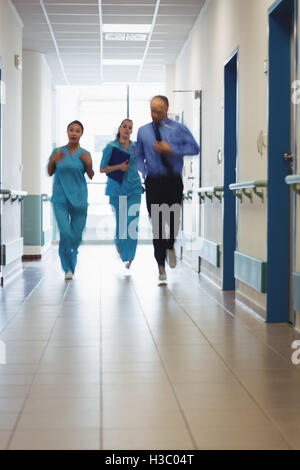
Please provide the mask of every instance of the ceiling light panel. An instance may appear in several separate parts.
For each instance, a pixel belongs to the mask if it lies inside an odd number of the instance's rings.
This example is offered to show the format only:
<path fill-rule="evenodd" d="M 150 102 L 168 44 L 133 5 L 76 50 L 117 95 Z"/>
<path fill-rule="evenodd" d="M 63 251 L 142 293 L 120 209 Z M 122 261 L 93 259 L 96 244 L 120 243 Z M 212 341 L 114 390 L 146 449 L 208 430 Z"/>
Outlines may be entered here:
<path fill-rule="evenodd" d="M 106 33 L 149 33 L 151 28 L 151 24 L 110 24 L 104 23 L 103 26 L 103 32 Z"/>
<path fill-rule="evenodd" d="M 104 33 L 104 39 L 107 41 L 146 41 L 147 39 L 147 34 L 137 33 Z"/>

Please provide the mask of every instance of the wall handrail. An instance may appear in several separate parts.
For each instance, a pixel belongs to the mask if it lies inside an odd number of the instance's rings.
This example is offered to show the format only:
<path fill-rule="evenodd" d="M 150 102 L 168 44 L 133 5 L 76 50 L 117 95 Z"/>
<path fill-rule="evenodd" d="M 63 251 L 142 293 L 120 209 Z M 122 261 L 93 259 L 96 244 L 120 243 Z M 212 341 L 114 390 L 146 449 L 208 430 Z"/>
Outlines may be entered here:
<path fill-rule="evenodd" d="M 267 180 L 253 180 L 255 181 L 251 181 L 235 183 L 229 185 L 229 189 L 234 192 L 236 197 L 242 201 L 242 196 L 244 195 L 245 196 L 253 202 L 253 193 L 258 197 L 264 201 L 264 192 L 262 191 L 258 191 L 258 188 L 267 188 L 268 185 Z"/>
<path fill-rule="evenodd" d="M 2 196 L 3 201 L 5 202 L 10 199 L 11 195 L 11 190 L 3 189 L 4 190 L 0 190 L 0 193 Z"/>
<path fill-rule="evenodd" d="M 197 192 L 200 197 L 201 200 L 205 200 L 205 198 L 207 198 L 211 200 L 211 203 L 213 200 L 213 196 L 221 202 L 222 200 L 223 194 L 218 194 L 224 192 L 224 187 L 222 186 L 212 186 L 210 187 L 204 187 L 198 188 Z"/>
<path fill-rule="evenodd" d="M 183 200 L 192 200 L 193 196 L 193 190 L 187 190 L 183 191 Z"/>
<path fill-rule="evenodd" d="M 28 193 L 25 191 L 18 190 L 2 189 L 4 190 L 0 190 L 1 199 L 5 202 L 11 199 L 12 202 L 17 201 L 15 200 L 21 201 L 26 197 Z"/>
<path fill-rule="evenodd" d="M 300 188 L 296 185 L 300 185 L 300 175 L 290 175 L 285 178 L 285 180 L 287 184 L 292 186 L 293 190 L 298 194 L 300 194 Z"/>
<path fill-rule="evenodd" d="M 43 193 L 42 195 L 41 193 L 42 201 L 43 202 L 49 202 L 51 199 L 51 195 L 46 194 L 48 193 Z"/>

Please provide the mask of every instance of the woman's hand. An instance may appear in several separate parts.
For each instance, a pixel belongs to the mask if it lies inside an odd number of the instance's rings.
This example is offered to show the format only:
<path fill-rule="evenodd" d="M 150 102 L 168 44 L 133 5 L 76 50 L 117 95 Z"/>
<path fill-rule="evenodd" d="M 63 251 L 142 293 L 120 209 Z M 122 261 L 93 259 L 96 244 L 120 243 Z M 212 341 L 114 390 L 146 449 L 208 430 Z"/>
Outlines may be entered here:
<path fill-rule="evenodd" d="M 86 169 L 86 172 L 90 179 L 92 180 L 94 173 L 92 166 L 92 161 L 91 157 L 89 153 L 85 152 L 80 155 L 80 158 L 84 164 Z"/>
<path fill-rule="evenodd" d="M 127 160 L 123 162 L 119 165 L 119 169 L 124 172 L 127 172 L 129 167 L 129 160 Z"/>
<path fill-rule="evenodd" d="M 53 163 L 56 163 L 64 159 L 65 157 L 65 151 L 61 150 L 57 150 L 53 156 L 51 160 L 52 160 Z"/>
<path fill-rule="evenodd" d="M 59 149 L 58 149 L 51 158 L 48 164 L 48 172 L 49 176 L 52 176 L 54 173 L 56 168 L 56 164 L 64 158 L 65 158 L 65 153 L 63 150 Z"/>
<path fill-rule="evenodd" d="M 100 167 L 100 173 L 106 173 L 107 175 L 115 171 L 120 171 L 127 172 L 129 167 L 129 160 L 127 160 L 119 164 L 113 165 L 108 165 L 105 167 Z"/>

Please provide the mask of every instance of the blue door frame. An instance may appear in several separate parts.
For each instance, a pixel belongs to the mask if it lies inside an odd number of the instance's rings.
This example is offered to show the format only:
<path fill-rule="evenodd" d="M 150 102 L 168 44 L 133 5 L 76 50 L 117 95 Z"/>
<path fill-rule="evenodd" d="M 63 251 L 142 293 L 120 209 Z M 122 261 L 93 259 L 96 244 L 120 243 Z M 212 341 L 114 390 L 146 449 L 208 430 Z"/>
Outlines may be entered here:
<path fill-rule="evenodd" d="M 289 322 L 289 289 L 290 267 L 290 190 L 284 179 L 289 173 L 289 163 L 284 160 L 284 154 L 291 152 L 290 146 L 291 126 L 291 75 L 290 71 L 291 57 L 291 35 L 293 30 L 292 17 L 294 6 L 294 0 L 277 0 L 269 9 L 269 80 L 268 113 L 268 177 L 267 228 L 267 306 L 266 321 L 276 323 Z"/>
<path fill-rule="evenodd" d="M 2 188 L 2 98 L 1 93 L 2 95 L 2 89 L 0 89 L 0 191 Z M 2 258 L 2 203 L 0 203 L 0 283 L 1 287 L 3 285 L 2 268 L 2 262 L 1 264 Z M 0 86 L 1 88 L 2 72 L 2 58 L 0 55 Z"/>
<path fill-rule="evenodd" d="M 223 216 L 223 259 L 222 263 L 223 269 L 223 278 L 222 282 L 223 290 L 235 290 L 236 284 L 234 274 L 234 252 L 236 248 L 237 217 L 236 204 L 237 204 L 235 196 L 228 186 L 236 181 L 237 155 L 237 139 L 238 125 L 237 125 L 238 111 L 238 50 L 235 50 L 231 57 L 225 65 L 224 72 L 224 173 L 223 177 L 224 191 Z"/>

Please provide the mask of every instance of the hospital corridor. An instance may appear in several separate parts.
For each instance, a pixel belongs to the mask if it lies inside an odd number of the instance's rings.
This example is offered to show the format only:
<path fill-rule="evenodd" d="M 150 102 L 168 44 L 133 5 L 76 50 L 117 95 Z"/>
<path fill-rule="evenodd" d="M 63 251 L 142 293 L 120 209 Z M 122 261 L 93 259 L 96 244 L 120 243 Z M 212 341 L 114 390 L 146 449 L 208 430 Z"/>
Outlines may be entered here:
<path fill-rule="evenodd" d="M 164 452 L 177 458 L 199 458 L 199 450 L 300 450 L 300 182 L 298 149 L 300 144 L 299 111 L 299 0 L 9 0 L 0 0 L 0 451 L 100 451 L 110 459 Z"/>

